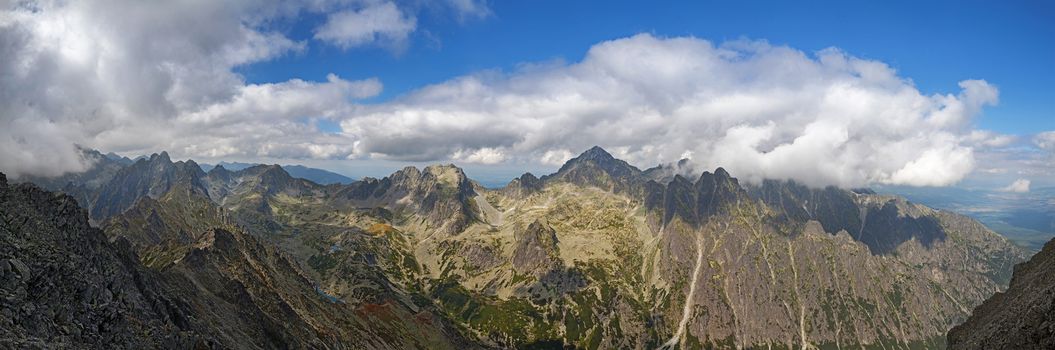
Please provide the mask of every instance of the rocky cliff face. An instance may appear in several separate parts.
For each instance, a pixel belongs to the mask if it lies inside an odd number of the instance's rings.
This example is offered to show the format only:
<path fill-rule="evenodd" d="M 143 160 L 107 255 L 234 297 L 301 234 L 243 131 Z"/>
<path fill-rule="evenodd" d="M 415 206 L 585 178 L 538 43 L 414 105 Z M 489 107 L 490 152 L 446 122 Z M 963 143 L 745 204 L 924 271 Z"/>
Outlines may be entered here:
<path fill-rule="evenodd" d="M 976 308 L 966 322 L 953 328 L 948 334 L 949 349 L 1055 349 L 1055 239 L 1045 244 L 1044 248 L 1027 262 L 1015 266 L 1014 273 L 1008 289 L 1004 292 L 998 292 Z"/>

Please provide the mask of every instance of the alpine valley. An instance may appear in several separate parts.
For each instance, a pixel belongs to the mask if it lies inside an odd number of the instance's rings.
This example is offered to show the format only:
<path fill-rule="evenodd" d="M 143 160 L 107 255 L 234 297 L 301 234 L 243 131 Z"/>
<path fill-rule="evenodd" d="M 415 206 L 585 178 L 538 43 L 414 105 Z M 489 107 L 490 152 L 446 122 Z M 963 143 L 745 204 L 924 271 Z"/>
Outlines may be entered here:
<path fill-rule="evenodd" d="M 567 162 L 555 173 L 540 177 L 527 173 L 497 189 L 483 188 L 454 165 L 407 167 L 384 178 L 323 185 L 293 176 L 278 165 L 257 165 L 234 171 L 219 165 L 206 172 L 192 160 L 173 162 L 165 152 L 133 160 L 86 150 L 83 155 L 95 163 L 89 171 L 50 178 L 0 179 L 0 348 L 59 347 L 297 349 L 470 349 L 474 348 L 689 349 L 902 349 L 945 348 L 947 331 L 968 319 L 975 306 L 1008 287 L 1014 266 L 1027 258 L 1026 252 L 971 218 L 863 189 L 812 188 L 782 179 L 743 184 L 722 168 L 686 176 L 673 164 L 641 170 L 595 146 Z"/>

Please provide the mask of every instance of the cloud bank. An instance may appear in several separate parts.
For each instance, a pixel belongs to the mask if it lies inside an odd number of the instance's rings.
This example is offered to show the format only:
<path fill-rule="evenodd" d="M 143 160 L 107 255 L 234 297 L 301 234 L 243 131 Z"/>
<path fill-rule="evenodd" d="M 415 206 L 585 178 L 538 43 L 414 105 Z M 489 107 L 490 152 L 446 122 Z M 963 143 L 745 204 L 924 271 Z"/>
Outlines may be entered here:
<path fill-rule="evenodd" d="M 597 143 L 634 163 L 648 166 L 687 157 L 704 168 L 725 167 L 748 182 L 768 178 L 791 178 L 813 185 L 859 186 L 873 183 L 940 186 L 957 182 L 974 169 L 974 147 L 1008 143 L 1006 136 L 973 129 L 973 121 L 984 106 L 997 103 L 998 89 L 981 80 L 962 80 L 958 93 L 925 95 L 884 63 L 857 58 L 834 48 L 811 54 L 761 41 L 734 41 L 718 45 L 697 38 L 661 38 L 644 34 L 594 45 L 581 62 L 527 67 L 514 73 L 488 72 L 458 78 L 421 89 L 388 104 L 357 106 L 341 123 L 345 136 L 355 141 L 354 155 L 416 160 L 451 158 L 484 152 L 477 160 L 498 162 L 521 158 L 557 164 Z"/>
<path fill-rule="evenodd" d="M 15 176 L 26 173 L 52 175 L 86 168 L 74 145 L 135 154 L 167 149 L 174 157 L 325 159 L 380 159 L 482 163 L 535 163 L 558 164 L 595 144 L 643 167 L 690 158 L 697 168 L 724 167 L 747 182 L 768 178 L 792 178 L 811 185 L 861 186 L 869 184 L 950 185 L 974 170 L 976 149 L 1008 145 L 1014 138 L 974 128 L 974 120 L 985 106 L 998 103 L 998 89 L 982 80 L 963 80 L 958 91 L 927 96 L 883 62 L 858 58 L 834 48 L 812 54 L 762 41 L 741 40 L 717 44 L 697 38 L 665 38 L 644 34 L 595 44 L 580 62 L 527 64 L 514 72 L 485 71 L 420 88 L 393 100 L 369 105 L 355 102 L 381 93 L 383 83 L 376 79 L 349 81 L 332 74 L 324 81 L 291 80 L 264 84 L 247 84 L 235 68 L 303 51 L 308 45 L 332 45 L 345 49 L 363 45 L 401 45 L 417 28 L 413 10 L 387 1 L 243 2 L 157 2 L 118 1 L 14 4 L 0 14 L 0 146 L 0 169 Z M 295 40 L 272 28 L 274 23 L 296 21 L 306 14 L 325 14 L 309 39 Z M 485 16 L 490 13 L 481 1 L 449 1 L 459 18 Z M 326 132 L 316 126 L 323 120 L 339 123 L 341 132 Z"/>

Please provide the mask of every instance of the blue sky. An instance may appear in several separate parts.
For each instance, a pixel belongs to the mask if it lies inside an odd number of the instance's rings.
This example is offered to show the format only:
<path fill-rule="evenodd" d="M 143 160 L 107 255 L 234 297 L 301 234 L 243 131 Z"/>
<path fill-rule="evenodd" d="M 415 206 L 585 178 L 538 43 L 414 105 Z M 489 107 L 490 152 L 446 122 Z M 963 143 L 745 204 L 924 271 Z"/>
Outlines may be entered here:
<path fill-rule="evenodd" d="M 459 21 L 441 13 L 426 13 L 418 18 L 420 30 L 402 52 L 374 46 L 346 51 L 325 45 L 309 45 L 307 52 L 238 68 L 249 82 L 276 82 L 294 78 L 322 81 L 331 72 L 346 78 L 380 78 L 386 88 L 374 101 L 384 101 L 422 86 L 483 70 L 512 70 L 521 64 L 556 60 L 579 61 L 591 44 L 645 32 L 667 37 L 692 36 L 718 42 L 742 38 L 766 40 L 775 45 L 787 45 L 810 53 L 833 46 L 859 57 L 882 61 L 897 69 L 901 76 L 910 78 L 923 93 L 946 93 L 955 90 L 960 79 L 984 79 L 1000 88 L 1000 105 L 987 108 L 979 126 L 1003 133 L 1027 133 L 1055 128 L 1055 28 L 1055 3 L 1044 1 L 817 1 L 802 2 L 764 1 L 671 1 L 655 7 L 628 1 L 498 1 L 490 3 L 491 17 Z M 312 24 L 321 18 L 307 18 L 291 28 L 291 37 L 310 38 Z"/>
<path fill-rule="evenodd" d="M 383 176 L 407 164 L 454 163 L 493 185 L 527 171 L 546 173 L 595 144 L 642 168 L 689 158 L 692 173 L 723 166 L 741 179 L 791 178 L 817 186 L 905 185 L 1004 188 L 1016 191 L 1055 184 L 1055 52 L 1055 6 L 1049 1 L 874 1 L 782 2 L 738 1 L 634 2 L 624 1 L 353 0 L 200 2 L 119 0 L 58 3 L 31 0 L 1 6 L 0 71 L 0 169 L 16 179 L 21 174 L 51 176 L 91 167 L 77 152 L 77 145 L 132 156 L 166 150 L 176 159 L 306 164 L 357 176 Z"/>

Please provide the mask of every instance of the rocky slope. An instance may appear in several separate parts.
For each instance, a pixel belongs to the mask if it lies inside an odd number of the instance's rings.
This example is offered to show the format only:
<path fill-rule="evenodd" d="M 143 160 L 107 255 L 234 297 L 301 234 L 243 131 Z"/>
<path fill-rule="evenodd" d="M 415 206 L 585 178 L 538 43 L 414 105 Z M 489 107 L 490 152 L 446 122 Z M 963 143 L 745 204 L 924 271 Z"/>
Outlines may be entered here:
<path fill-rule="evenodd" d="M 1055 349 L 1055 240 L 1051 240 L 1035 255 L 1029 261 L 1016 266 L 1009 287 L 1005 292 L 997 293 L 976 308 L 966 322 L 953 328 L 947 336 L 950 349 Z"/>
<path fill-rule="evenodd" d="M 160 292 L 161 286 L 140 264 L 126 241 L 109 242 L 101 231 L 88 225 L 86 212 L 79 208 L 72 197 L 43 191 L 29 184 L 10 186 L 0 173 L 0 276 L 0 315 L 0 348 L 42 348 L 47 347 L 76 348 L 178 348 L 207 347 L 216 343 L 186 325 L 188 315 L 182 311 L 183 304 Z"/>

